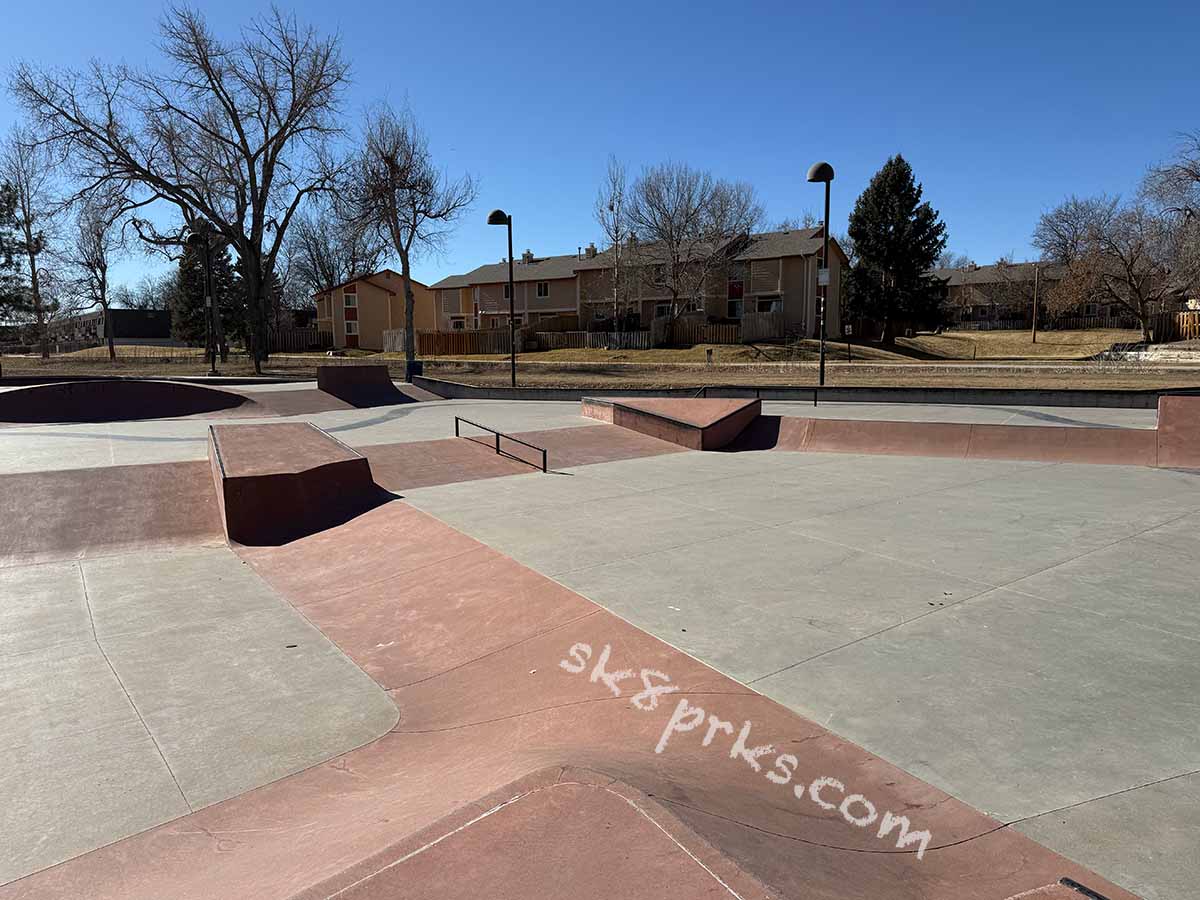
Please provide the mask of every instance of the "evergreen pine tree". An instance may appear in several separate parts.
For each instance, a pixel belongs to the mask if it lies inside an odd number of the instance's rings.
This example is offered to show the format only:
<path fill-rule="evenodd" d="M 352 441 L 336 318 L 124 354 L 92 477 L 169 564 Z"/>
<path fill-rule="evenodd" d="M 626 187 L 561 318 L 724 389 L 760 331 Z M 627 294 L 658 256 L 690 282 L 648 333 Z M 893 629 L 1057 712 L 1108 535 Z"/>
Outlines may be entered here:
<path fill-rule="evenodd" d="M 922 186 L 915 182 L 911 166 L 898 154 L 887 161 L 858 199 L 849 220 L 849 234 L 859 258 L 850 273 L 848 305 L 852 312 L 882 321 L 884 343 L 892 343 L 897 320 L 928 326 L 940 325 L 939 292 L 935 279 L 929 274 L 947 243 L 946 228 L 928 202 L 922 202 Z"/>
<path fill-rule="evenodd" d="M 17 262 L 14 256 L 18 240 L 16 229 L 16 193 L 9 184 L 0 181 L 0 319 L 5 320 L 9 319 L 14 309 L 21 304 Z"/>
<path fill-rule="evenodd" d="M 172 335 L 175 339 L 202 347 L 206 341 L 208 324 L 204 299 L 204 259 L 202 250 L 188 246 L 179 261 L 178 290 L 171 307 Z M 227 248 L 217 248 L 212 251 L 213 298 L 220 312 L 226 343 L 239 339 L 244 335 L 245 301 L 244 291 Z"/>

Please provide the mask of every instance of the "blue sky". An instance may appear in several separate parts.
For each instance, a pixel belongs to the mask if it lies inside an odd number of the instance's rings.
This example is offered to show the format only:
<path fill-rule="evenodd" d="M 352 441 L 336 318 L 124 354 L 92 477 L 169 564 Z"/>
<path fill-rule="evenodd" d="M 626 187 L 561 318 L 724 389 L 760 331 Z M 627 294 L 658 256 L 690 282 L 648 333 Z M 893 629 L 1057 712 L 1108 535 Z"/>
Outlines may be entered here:
<path fill-rule="evenodd" d="M 820 209 L 820 189 L 803 181 L 808 164 L 823 157 L 834 165 L 833 230 L 842 230 L 854 200 L 889 154 L 903 152 L 949 228 L 950 247 L 985 263 L 1004 253 L 1030 256 L 1029 236 L 1040 212 L 1070 193 L 1131 193 L 1148 166 L 1172 153 L 1180 131 L 1200 129 L 1200 74 L 1195 57 L 1200 7 L 1189 2 L 976 4 L 719 2 L 437 3 L 355 0 L 290 6 L 302 20 L 340 34 L 356 80 L 346 100 L 349 122 L 377 98 L 411 105 L 427 128 L 439 158 L 451 173 L 470 172 L 480 180 L 481 196 L 442 257 L 420 260 L 415 273 L 426 282 L 502 258 L 503 231 L 483 224 L 488 210 L 499 205 L 514 214 L 516 248 L 543 254 L 570 252 L 600 236 L 590 212 L 608 153 L 615 153 L 632 168 L 672 158 L 756 185 L 771 221 Z M 77 65 L 92 57 L 154 63 L 158 2 L 61 0 L 12 6 L 0 32 L 0 59 L 24 58 L 46 65 Z M 222 0 L 203 5 L 217 32 L 229 34 L 263 5 Z M 119 269 L 129 279 L 160 264 L 135 258 Z M 0 98 L 0 127 L 6 131 L 18 112 L 7 96 Z"/>

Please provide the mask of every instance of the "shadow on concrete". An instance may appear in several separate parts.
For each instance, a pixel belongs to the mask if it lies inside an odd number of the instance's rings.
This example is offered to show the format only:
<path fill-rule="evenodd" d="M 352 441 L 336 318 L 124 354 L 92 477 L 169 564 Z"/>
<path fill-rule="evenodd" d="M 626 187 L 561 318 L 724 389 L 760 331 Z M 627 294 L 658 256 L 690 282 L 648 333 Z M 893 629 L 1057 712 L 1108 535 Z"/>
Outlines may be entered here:
<path fill-rule="evenodd" d="M 99 380 L 57 383 L 0 392 L 0 423 L 92 423 L 167 418 L 231 410 L 249 403 L 245 395 L 187 383 L 162 381 L 122 381 Z"/>
<path fill-rule="evenodd" d="M 760 415 L 742 431 L 740 435 L 724 447 L 720 448 L 717 452 L 737 452 L 771 450 L 778 446 L 782 416 Z"/>

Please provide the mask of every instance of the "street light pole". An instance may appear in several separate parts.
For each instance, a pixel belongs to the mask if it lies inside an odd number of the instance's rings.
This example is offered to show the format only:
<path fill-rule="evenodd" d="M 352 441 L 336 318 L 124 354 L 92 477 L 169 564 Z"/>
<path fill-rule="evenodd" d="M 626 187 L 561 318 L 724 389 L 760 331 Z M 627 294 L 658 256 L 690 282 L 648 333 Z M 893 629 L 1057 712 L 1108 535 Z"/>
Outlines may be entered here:
<path fill-rule="evenodd" d="M 818 285 L 821 290 L 819 312 L 820 343 L 819 362 L 819 386 L 823 387 L 825 382 L 826 332 L 826 317 L 827 301 L 830 281 L 829 234 L 830 200 L 830 184 L 834 177 L 834 170 L 827 162 L 817 162 L 809 170 L 807 176 L 808 182 L 824 182 L 825 189 L 822 266 L 818 270 Z"/>
<path fill-rule="evenodd" d="M 516 373 L 515 314 L 515 298 L 513 248 L 512 231 L 512 216 L 497 208 L 488 215 L 487 224 L 492 225 L 507 225 L 508 253 L 508 283 L 509 305 L 510 347 L 510 365 L 511 385 L 514 389 L 517 385 Z"/>
<path fill-rule="evenodd" d="M 206 342 L 210 357 L 210 377 L 219 375 L 216 364 L 221 332 L 217 308 L 213 300 L 211 251 L 212 247 L 212 226 L 205 220 L 192 227 L 191 233 L 186 240 L 187 244 L 194 248 L 201 248 L 203 252 L 204 279 L 203 284 L 207 338 Z"/>

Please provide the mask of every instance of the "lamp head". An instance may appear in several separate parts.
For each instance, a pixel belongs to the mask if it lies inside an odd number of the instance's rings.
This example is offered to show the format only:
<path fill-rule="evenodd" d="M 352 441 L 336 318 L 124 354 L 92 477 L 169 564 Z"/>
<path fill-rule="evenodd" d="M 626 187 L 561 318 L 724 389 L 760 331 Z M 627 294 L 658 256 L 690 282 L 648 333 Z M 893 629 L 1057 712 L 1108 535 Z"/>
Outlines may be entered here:
<path fill-rule="evenodd" d="M 827 183 L 834 180 L 834 169 L 829 163 L 822 161 L 813 164 L 807 172 L 807 182 L 822 182 Z"/>
<path fill-rule="evenodd" d="M 495 209 L 488 215 L 487 222 L 488 225 L 505 225 L 509 224 L 509 217 L 502 209 Z"/>

